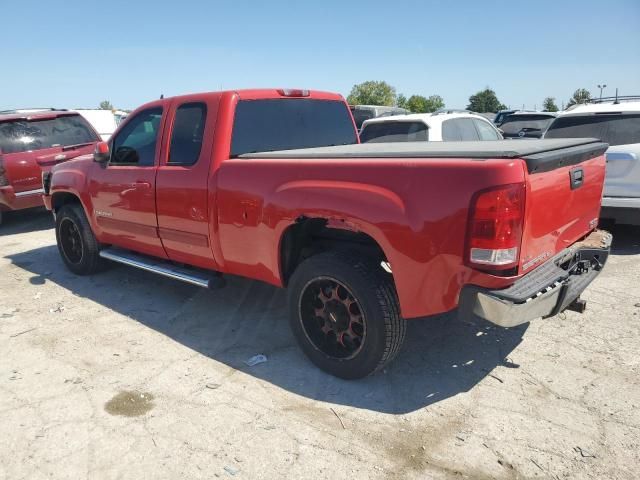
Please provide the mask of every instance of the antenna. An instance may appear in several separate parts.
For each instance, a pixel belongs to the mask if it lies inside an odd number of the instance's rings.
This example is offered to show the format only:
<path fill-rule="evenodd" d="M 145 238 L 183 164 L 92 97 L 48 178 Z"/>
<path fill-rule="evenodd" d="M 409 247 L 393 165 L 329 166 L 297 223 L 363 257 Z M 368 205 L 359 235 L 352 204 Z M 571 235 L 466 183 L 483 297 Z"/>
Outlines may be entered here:
<path fill-rule="evenodd" d="M 164 99 L 164 95 L 162 93 L 160 96 L 160 99 Z"/>

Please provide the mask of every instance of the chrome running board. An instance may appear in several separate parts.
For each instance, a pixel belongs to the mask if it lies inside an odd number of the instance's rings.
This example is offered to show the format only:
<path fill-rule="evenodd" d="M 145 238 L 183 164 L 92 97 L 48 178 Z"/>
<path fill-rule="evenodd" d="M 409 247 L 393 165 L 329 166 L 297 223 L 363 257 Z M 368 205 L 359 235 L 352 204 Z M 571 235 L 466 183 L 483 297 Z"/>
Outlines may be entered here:
<path fill-rule="evenodd" d="M 121 249 L 113 247 L 109 247 L 100 251 L 99 254 L 102 258 L 150 272 L 197 286 L 211 289 L 224 287 L 224 281 L 219 273 L 206 271 L 188 267 L 180 267 L 170 262 Z"/>

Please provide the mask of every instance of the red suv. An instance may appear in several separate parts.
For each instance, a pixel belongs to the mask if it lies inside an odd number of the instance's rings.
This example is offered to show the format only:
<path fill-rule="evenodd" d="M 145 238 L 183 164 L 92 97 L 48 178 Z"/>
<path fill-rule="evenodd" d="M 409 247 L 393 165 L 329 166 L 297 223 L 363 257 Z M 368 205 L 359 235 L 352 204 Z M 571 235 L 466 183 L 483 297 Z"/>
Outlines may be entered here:
<path fill-rule="evenodd" d="M 41 196 L 43 192 L 42 183 L 42 171 L 48 171 L 53 165 L 84 154 L 92 153 L 95 144 L 101 138 L 86 120 L 76 112 L 56 110 L 22 113 L 12 113 L 0 114 L 0 224 L 4 212 L 10 210 L 19 210 L 43 205 Z"/>

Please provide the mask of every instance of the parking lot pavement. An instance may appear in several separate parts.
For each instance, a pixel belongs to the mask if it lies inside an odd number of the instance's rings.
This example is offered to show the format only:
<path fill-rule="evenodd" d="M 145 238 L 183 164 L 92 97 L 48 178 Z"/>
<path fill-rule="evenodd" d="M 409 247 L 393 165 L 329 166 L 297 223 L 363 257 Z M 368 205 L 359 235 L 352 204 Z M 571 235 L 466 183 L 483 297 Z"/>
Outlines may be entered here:
<path fill-rule="evenodd" d="M 405 348 L 387 371 L 359 382 L 347 382 L 328 376 L 311 365 L 296 346 L 287 326 L 284 292 L 257 282 L 232 277 L 223 290 L 207 291 L 117 265 L 93 277 L 77 277 L 66 271 L 59 258 L 50 219 L 44 211 L 9 215 L 0 233 L 0 479 L 93 478 L 346 478 L 554 478 L 633 479 L 640 478 L 640 230 L 615 228 L 614 252 L 605 270 L 587 292 L 588 310 L 582 315 L 571 312 L 506 331 L 475 320 L 460 321 L 451 315 L 410 323 Z M 268 362 L 249 367 L 243 362 L 256 354 L 266 354 Z"/>

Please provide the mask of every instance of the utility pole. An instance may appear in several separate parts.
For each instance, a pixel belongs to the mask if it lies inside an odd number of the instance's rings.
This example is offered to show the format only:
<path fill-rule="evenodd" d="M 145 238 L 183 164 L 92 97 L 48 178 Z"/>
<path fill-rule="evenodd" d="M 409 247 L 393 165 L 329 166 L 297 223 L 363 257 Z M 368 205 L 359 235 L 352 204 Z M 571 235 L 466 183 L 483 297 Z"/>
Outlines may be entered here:
<path fill-rule="evenodd" d="M 603 85 L 598 84 L 597 86 L 600 90 L 600 96 L 599 94 L 600 101 L 602 98 L 602 94 L 603 90 L 608 86 L 605 84 L 601 84 Z"/>

